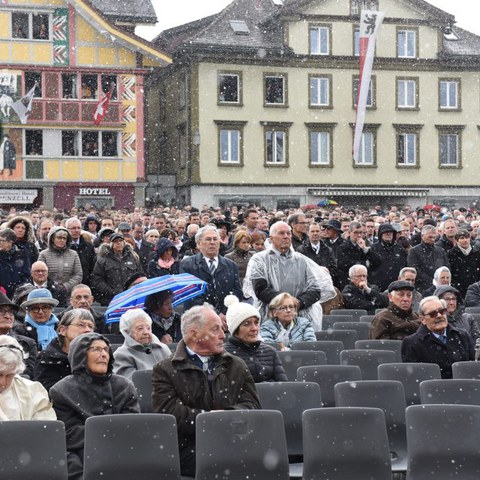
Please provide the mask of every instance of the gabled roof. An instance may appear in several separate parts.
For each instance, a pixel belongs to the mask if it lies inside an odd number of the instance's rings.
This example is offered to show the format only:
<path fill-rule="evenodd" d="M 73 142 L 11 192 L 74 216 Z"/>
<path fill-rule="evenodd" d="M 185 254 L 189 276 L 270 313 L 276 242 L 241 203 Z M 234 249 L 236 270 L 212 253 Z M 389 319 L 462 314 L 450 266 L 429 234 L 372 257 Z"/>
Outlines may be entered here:
<path fill-rule="evenodd" d="M 92 5 L 99 10 L 106 16 L 115 23 L 118 22 L 124 22 L 136 25 L 143 24 L 155 24 L 157 21 L 156 13 L 150 0 L 88 0 Z"/>
<path fill-rule="evenodd" d="M 472 33 L 455 26 L 452 29 L 451 39 L 444 38 L 443 42 L 444 48 L 444 54 L 458 56 L 470 56 L 474 55 L 476 56 L 480 55 L 480 37 Z"/>

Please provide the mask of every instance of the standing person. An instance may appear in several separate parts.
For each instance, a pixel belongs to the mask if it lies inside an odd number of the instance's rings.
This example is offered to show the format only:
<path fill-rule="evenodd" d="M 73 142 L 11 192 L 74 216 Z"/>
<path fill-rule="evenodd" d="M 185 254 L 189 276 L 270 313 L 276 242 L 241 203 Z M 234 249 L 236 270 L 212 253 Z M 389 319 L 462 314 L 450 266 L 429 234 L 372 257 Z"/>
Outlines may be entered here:
<path fill-rule="evenodd" d="M 134 246 L 134 250 L 137 254 L 139 256 L 143 271 L 146 272 L 150 261 L 154 252 L 154 247 L 155 243 L 150 243 L 144 235 L 144 226 L 141 220 L 137 220 L 132 223 L 132 228 L 131 233 L 135 244 Z"/>
<path fill-rule="evenodd" d="M 53 227 L 49 233 L 48 242 L 48 248 L 40 253 L 39 260 L 44 262 L 47 265 L 50 278 L 64 287 L 67 295 L 69 295 L 73 287 L 81 282 L 83 277 L 82 265 L 77 252 L 70 249 L 72 239 L 68 230 L 64 227 Z"/>
<path fill-rule="evenodd" d="M 224 345 L 225 336 L 221 319 L 209 305 L 194 306 L 182 315 L 182 327 L 183 339 L 179 342 L 175 354 L 154 366 L 152 378 L 153 390 L 152 397 L 153 411 L 157 413 L 173 414 L 177 421 L 181 469 L 182 475 L 195 476 L 195 421 L 198 414 L 205 411 L 232 409 L 257 409 L 261 408 L 250 371 L 244 362 L 238 358 L 225 352 Z"/>
<path fill-rule="evenodd" d="M 12 297 L 17 287 L 22 284 L 28 282 L 30 275 L 30 261 L 27 254 L 24 250 L 20 250 L 15 244 L 16 237 L 14 231 L 8 228 L 5 228 L 0 231 L 0 286 L 4 288 L 8 297 Z"/>
<path fill-rule="evenodd" d="M 303 213 L 297 213 L 289 216 L 287 220 L 288 225 L 291 227 L 292 231 L 291 230 L 292 245 L 293 249 L 297 251 L 300 247 L 306 243 L 308 239 L 307 232 L 308 227 L 309 223 Z"/>
<path fill-rule="evenodd" d="M 14 144 L 10 138 L 8 134 L 4 134 L 3 140 L 0 146 L 0 156 L 3 157 L 3 163 L 0 171 L 0 175 L 3 175 L 5 169 L 9 169 L 9 175 L 12 176 L 13 172 L 16 168 L 16 149 Z"/>
<path fill-rule="evenodd" d="M 334 219 L 330 219 L 324 226 L 326 236 L 325 241 L 326 245 L 331 248 L 338 261 L 337 249 L 346 241 L 342 237 L 342 231 L 341 224 L 338 220 Z"/>
<path fill-rule="evenodd" d="M 15 245 L 21 250 L 25 251 L 29 259 L 30 266 L 37 260 L 39 255 L 38 250 L 35 244 L 35 238 L 33 226 L 28 218 L 20 216 L 16 216 L 6 223 L 5 227 L 13 230 L 16 236 Z"/>
<path fill-rule="evenodd" d="M 251 251 L 251 236 L 245 231 L 240 230 L 236 233 L 234 237 L 233 244 L 233 251 L 225 255 L 225 258 L 229 259 L 236 263 L 238 267 L 240 282 L 242 284 L 245 277 L 246 272 L 248 263 L 254 252 Z"/>
<path fill-rule="evenodd" d="M 450 218 L 445 220 L 441 226 L 443 233 L 442 237 L 436 241 L 435 245 L 440 247 L 444 249 L 447 253 L 456 246 L 457 242 L 456 236 L 458 229 L 456 221 L 452 218 Z"/>
<path fill-rule="evenodd" d="M 54 225 L 52 219 L 45 218 L 40 221 L 36 234 L 37 236 L 37 240 L 35 244 L 39 252 L 47 248 L 48 246 L 48 236 L 51 229 Z"/>
<path fill-rule="evenodd" d="M 448 323 L 446 304 L 435 296 L 430 296 L 423 299 L 420 304 L 419 314 L 422 323 L 417 332 L 403 339 L 401 353 L 403 362 L 435 363 L 439 365 L 442 378 L 452 378 L 452 368 L 453 362 L 475 360 L 475 352 L 472 338 L 465 330 L 456 328 Z"/>
<path fill-rule="evenodd" d="M 179 268 L 180 262 L 177 260 L 178 256 L 178 251 L 173 242 L 167 238 L 160 238 L 156 244 L 152 257 L 148 264 L 147 273 L 148 278 L 160 277 L 166 275 L 174 275 L 179 273 Z"/>
<path fill-rule="evenodd" d="M 83 276 L 81 282 L 83 284 L 90 285 L 90 279 L 96 260 L 96 256 L 94 247 L 91 241 L 86 239 L 91 235 L 82 235 L 81 223 L 78 218 L 72 217 L 66 221 L 65 225 L 71 237 L 70 249 L 78 253 L 81 264 Z"/>
<path fill-rule="evenodd" d="M 131 381 L 121 376 L 113 374 L 113 359 L 112 350 L 107 339 L 98 333 L 86 333 L 77 337 L 71 342 L 68 354 L 72 374 L 62 379 L 50 389 L 50 397 L 59 420 L 64 421 L 66 430 L 68 471 L 70 480 L 81 480 L 83 476 L 83 458 L 85 423 L 87 418 L 99 415 L 133 413 L 140 413 L 136 390 Z"/>

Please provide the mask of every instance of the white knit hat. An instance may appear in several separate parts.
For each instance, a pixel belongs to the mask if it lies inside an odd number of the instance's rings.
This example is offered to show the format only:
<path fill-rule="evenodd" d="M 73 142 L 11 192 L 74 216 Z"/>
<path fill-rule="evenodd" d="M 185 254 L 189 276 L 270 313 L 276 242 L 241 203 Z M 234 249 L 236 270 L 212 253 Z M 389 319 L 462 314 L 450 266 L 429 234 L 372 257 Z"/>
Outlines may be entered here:
<path fill-rule="evenodd" d="M 228 308 L 226 315 L 226 318 L 229 332 L 233 335 L 239 327 L 247 318 L 254 317 L 261 319 L 259 312 L 255 307 L 247 303 L 239 302 L 238 298 L 234 295 L 227 295 L 224 300 L 224 303 Z"/>

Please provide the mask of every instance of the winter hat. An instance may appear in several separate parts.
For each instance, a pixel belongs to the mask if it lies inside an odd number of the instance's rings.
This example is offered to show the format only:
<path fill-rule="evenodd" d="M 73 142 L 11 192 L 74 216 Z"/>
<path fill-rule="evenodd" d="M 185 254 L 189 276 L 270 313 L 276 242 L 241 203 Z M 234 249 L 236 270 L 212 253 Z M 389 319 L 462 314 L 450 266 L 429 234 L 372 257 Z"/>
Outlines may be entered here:
<path fill-rule="evenodd" d="M 47 289 L 41 288 L 39 289 L 34 289 L 28 294 L 27 301 L 23 302 L 21 305 L 22 308 L 29 307 L 36 304 L 46 304 L 51 305 L 54 307 L 58 305 L 59 301 L 53 298 L 51 292 Z"/>
<path fill-rule="evenodd" d="M 228 309 L 226 314 L 226 318 L 229 332 L 233 335 L 242 323 L 244 321 L 248 318 L 253 317 L 257 317 L 260 321 L 261 319 L 260 315 L 257 309 L 253 306 L 247 303 L 239 302 L 238 298 L 234 295 L 227 295 L 224 300 L 224 304 Z"/>

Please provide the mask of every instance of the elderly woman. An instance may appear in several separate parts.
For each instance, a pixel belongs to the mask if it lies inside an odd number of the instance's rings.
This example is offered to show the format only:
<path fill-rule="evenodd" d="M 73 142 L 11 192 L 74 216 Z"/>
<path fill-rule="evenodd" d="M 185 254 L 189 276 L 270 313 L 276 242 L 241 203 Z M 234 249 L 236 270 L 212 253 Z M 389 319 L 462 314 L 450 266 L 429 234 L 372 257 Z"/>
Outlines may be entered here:
<path fill-rule="evenodd" d="M 225 304 L 228 308 L 226 315 L 227 323 L 230 334 L 227 341 L 224 346 L 226 351 L 241 358 L 247 365 L 256 383 L 268 381 L 288 381 L 286 374 L 276 351 L 274 348 L 261 341 L 259 336 L 260 326 L 260 315 L 257 309 L 248 303 L 240 303 L 237 297 L 233 295 L 228 295 L 225 299 Z"/>
<path fill-rule="evenodd" d="M 15 244 L 19 249 L 24 251 L 29 259 L 30 265 L 34 263 L 38 259 L 39 253 L 35 243 L 35 235 L 33 226 L 31 222 L 28 218 L 21 216 L 16 216 L 7 222 L 6 227 L 12 229 L 16 235 Z"/>
<path fill-rule="evenodd" d="M 235 234 L 233 242 L 234 250 L 224 256 L 233 261 L 237 264 L 239 270 L 239 274 L 240 280 L 242 284 L 245 277 L 248 262 L 255 252 L 251 252 L 251 245 L 252 239 L 250 234 L 246 231 L 240 230 Z"/>
<path fill-rule="evenodd" d="M 156 336 L 152 334 L 152 320 L 148 314 L 140 309 L 133 309 L 124 313 L 120 319 L 120 330 L 125 339 L 123 345 L 118 348 L 114 353 L 114 372 L 125 377 L 130 379 L 135 371 L 140 370 L 151 370 L 155 364 L 171 355 L 171 351 L 166 345 L 162 344 Z"/>
<path fill-rule="evenodd" d="M 260 333 L 263 340 L 267 343 L 275 343 L 279 345 L 282 350 L 289 350 L 293 343 L 303 341 L 316 341 L 315 332 L 309 320 L 303 317 L 298 317 L 297 314 L 299 306 L 298 299 L 287 293 L 281 293 L 273 298 L 268 307 L 268 314 L 270 318 L 262 323 Z"/>
<path fill-rule="evenodd" d="M 65 423 L 67 444 L 69 480 L 79 480 L 83 478 L 83 457 L 85 422 L 87 418 L 99 415 L 131 413 L 140 413 L 136 390 L 131 381 L 121 376 L 113 374 L 113 359 L 112 352 L 108 339 L 97 333 L 86 333 L 77 337 L 71 342 L 68 357 L 71 367 L 72 374 L 62 379 L 50 389 L 50 396 L 58 418 Z"/>
<path fill-rule="evenodd" d="M 47 392 L 40 383 L 32 381 L 19 376 L 25 370 L 24 357 L 24 353 L 22 348 L 15 338 L 7 335 L 0 335 L 0 421 L 15 420 L 56 420 L 56 415 L 50 403 Z"/>
<path fill-rule="evenodd" d="M 153 258 L 150 261 L 148 265 L 147 274 L 148 278 L 160 277 L 166 275 L 173 275 L 179 273 L 179 262 L 177 259 L 178 255 L 178 251 L 173 242 L 166 238 L 160 238 L 156 244 Z"/>
<path fill-rule="evenodd" d="M 95 322 L 93 316 L 88 310 L 82 309 L 73 309 L 65 312 L 57 327 L 57 331 L 58 337 L 54 338 L 46 348 L 42 351 L 37 359 L 34 372 L 34 379 L 38 381 L 48 390 L 61 379 L 71 374 L 71 368 L 68 358 L 68 354 L 71 341 L 78 336 L 84 333 L 90 333 L 94 331 L 95 327 Z"/>
<path fill-rule="evenodd" d="M 181 324 L 181 315 L 174 311 L 173 302 L 173 293 L 170 289 L 147 296 L 145 303 L 145 309 L 152 319 L 152 332 L 159 338 L 161 342 L 166 344 L 177 343 L 182 339 Z"/>
<path fill-rule="evenodd" d="M 160 238 L 160 234 L 158 230 L 156 229 L 149 229 L 145 234 L 145 240 L 150 243 L 154 245 L 155 245 L 159 238 Z"/>
<path fill-rule="evenodd" d="M 437 288 L 443 285 L 451 285 L 451 273 L 449 267 L 443 266 L 436 269 L 432 282 L 433 286 L 424 291 L 423 296 L 424 298 L 428 296 L 432 296 Z"/>
<path fill-rule="evenodd" d="M 36 342 L 38 350 L 44 350 L 53 339 L 57 337 L 56 326 L 59 320 L 52 312 L 53 308 L 58 305 L 58 300 L 54 299 L 50 291 L 43 288 L 39 288 L 31 291 L 28 295 L 27 300 L 21 304 L 22 308 L 26 309 L 26 316 L 23 324 L 15 326 L 16 333 L 23 335 L 32 339 Z"/>

